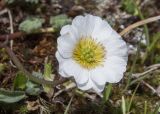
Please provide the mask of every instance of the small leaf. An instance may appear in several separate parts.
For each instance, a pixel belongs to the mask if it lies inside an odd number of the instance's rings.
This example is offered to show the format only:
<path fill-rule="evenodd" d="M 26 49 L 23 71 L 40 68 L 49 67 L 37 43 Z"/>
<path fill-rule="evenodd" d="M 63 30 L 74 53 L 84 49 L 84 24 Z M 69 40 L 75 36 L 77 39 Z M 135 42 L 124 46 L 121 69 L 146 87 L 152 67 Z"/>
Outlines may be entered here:
<path fill-rule="evenodd" d="M 122 110 L 123 114 L 126 114 L 126 104 L 124 96 L 122 96 Z"/>
<path fill-rule="evenodd" d="M 50 18 L 50 23 L 53 27 L 58 29 L 67 24 L 71 22 L 71 20 L 66 16 L 68 15 L 62 14 L 61 15 L 55 16 Z"/>
<path fill-rule="evenodd" d="M 0 102 L 10 103 L 14 103 L 26 98 L 26 96 L 24 92 L 20 91 L 12 91 L 1 89 L 0 90 Z"/>
<path fill-rule="evenodd" d="M 28 81 L 26 85 L 27 89 L 26 88 L 26 93 L 30 95 L 39 95 L 41 92 L 40 87 L 41 86 L 37 84 L 30 81 Z"/>
<path fill-rule="evenodd" d="M 39 0 L 26 0 L 23 2 L 26 2 L 38 4 L 39 2 Z M 4 1 L 8 4 L 13 4 L 11 3 L 18 1 L 16 0 L 6 0 Z M 20 0 L 20 1 L 21 1 L 22 0 Z"/>
<path fill-rule="evenodd" d="M 6 0 L 4 1 L 8 4 L 11 4 L 15 1 L 13 0 Z"/>
<path fill-rule="evenodd" d="M 39 2 L 39 0 L 24 0 L 27 2 L 38 4 Z"/>
<path fill-rule="evenodd" d="M 112 88 L 112 84 L 110 83 L 105 89 L 103 98 L 104 102 L 107 102 L 109 98 Z"/>
<path fill-rule="evenodd" d="M 19 30 L 23 31 L 27 33 L 33 33 L 37 31 L 39 31 L 39 30 L 42 26 L 43 22 L 44 24 L 44 19 L 38 18 L 30 18 L 25 20 L 20 24 L 19 29 Z"/>
<path fill-rule="evenodd" d="M 17 72 L 16 78 L 14 80 L 13 86 L 14 90 L 18 89 L 22 89 L 22 90 L 26 88 L 26 84 L 28 79 L 26 77 L 23 73 L 19 72 L 18 74 Z"/>
<path fill-rule="evenodd" d="M 136 4 L 134 2 L 136 1 L 132 0 L 123 0 L 122 3 L 122 5 L 125 11 L 136 16 L 137 14 L 138 16 L 138 12 Z"/>
<path fill-rule="evenodd" d="M 51 62 L 46 62 L 44 68 L 44 79 L 52 78 L 51 77 L 52 71 L 52 67 Z"/>
<path fill-rule="evenodd" d="M 26 86 L 26 93 L 30 95 L 39 95 L 42 91 L 41 90 L 41 86 L 38 84 L 31 81 L 27 81 Z M 33 71 L 32 74 L 34 76 L 38 78 L 41 78 L 42 80 L 43 76 L 42 73 Z"/>
<path fill-rule="evenodd" d="M 0 75 L 5 69 L 6 65 L 1 63 L 0 64 Z"/>
<path fill-rule="evenodd" d="M 54 75 L 52 73 L 52 66 L 51 62 L 48 62 L 48 58 L 45 59 L 44 73 L 44 79 L 49 81 L 53 81 L 54 77 Z M 48 93 L 52 93 L 51 94 L 53 93 L 53 89 L 52 86 L 44 85 L 43 84 L 44 91 Z"/>
<path fill-rule="evenodd" d="M 43 74 L 41 72 L 37 72 L 33 71 L 32 74 L 34 76 L 41 79 L 43 78 Z"/>

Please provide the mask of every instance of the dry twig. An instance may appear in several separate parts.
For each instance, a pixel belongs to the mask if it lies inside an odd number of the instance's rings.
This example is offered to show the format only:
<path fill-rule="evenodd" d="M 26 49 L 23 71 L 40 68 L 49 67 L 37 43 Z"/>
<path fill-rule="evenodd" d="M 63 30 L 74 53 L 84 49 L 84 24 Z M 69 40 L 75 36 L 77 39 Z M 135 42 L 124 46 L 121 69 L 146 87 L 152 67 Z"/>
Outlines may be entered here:
<path fill-rule="evenodd" d="M 146 82 L 142 80 L 141 82 L 150 89 L 151 89 L 153 93 L 156 93 L 159 98 L 160 96 L 160 95 L 157 91 L 157 90 L 153 88 L 155 87 L 153 87 L 149 84 Z"/>
<path fill-rule="evenodd" d="M 152 92 L 157 94 L 157 96 L 159 96 L 160 98 L 160 96 L 159 92 L 155 89 L 153 88 L 155 87 L 153 87 L 142 79 L 146 78 L 147 74 L 149 74 L 154 71 L 160 68 L 160 64 L 155 64 L 148 67 L 149 68 L 151 69 L 145 71 L 141 73 L 132 74 L 132 78 L 137 78 L 131 82 L 130 85 L 131 85 L 138 81 L 141 81 L 142 83 L 143 84 L 148 87 L 148 88 L 152 90 Z"/>
<path fill-rule="evenodd" d="M 145 19 L 141 21 L 139 21 L 131 25 L 126 28 L 121 32 L 119 33 L 122 37 L 123 36 L 135 28 L 143 25 L 146 24 L 159 20 L 160 20 L 160 15 L 158 16 L 153 17 L 146 19 Z"/>
<path fill-rule="evenodd" d="M 152 68 L 148 70 L 141 73 L 138 73 L 132 74 L 133 79 L 134 78 L 138 78 L 147 74 L 151 73 L 153 71 L 157 70 L 159 68 L 155 67 L 153 68 Z"/>

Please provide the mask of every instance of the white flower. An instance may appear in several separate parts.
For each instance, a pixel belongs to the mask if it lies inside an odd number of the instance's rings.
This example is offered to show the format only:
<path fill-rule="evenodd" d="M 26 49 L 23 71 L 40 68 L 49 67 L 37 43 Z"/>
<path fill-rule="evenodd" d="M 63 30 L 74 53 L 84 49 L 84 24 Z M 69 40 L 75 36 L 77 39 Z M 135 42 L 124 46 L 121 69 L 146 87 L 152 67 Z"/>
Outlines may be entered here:
<path fill-rule="evenodd" d="M 61 76 L 66 77 L 74 77 L 78 87 L 79 88 L 83 90 L 93 89 L 97 92 L 102 92 L 105 86 L 106 82 L 112 83 L 116 83 L 120 81 L 122 79 L 123 75 L 123 74 L 126 70 L 127 61 L 128 57 L 127 50 L 127 46 L 125 42 L 124 42 L 119 34 L 113 30 L 107 22 L 99 17 L 91 15 L 87 15 L 85 16 L 78 16 L 74 18 L 72 23 L 73 24 L 64 26 L 61 30 L 60 33 L 61 36 L 58 39 L 57 43 L 58 50 L 56 53 L 56 58 L 58 59 L 59 65 L 59 72 Z"/>

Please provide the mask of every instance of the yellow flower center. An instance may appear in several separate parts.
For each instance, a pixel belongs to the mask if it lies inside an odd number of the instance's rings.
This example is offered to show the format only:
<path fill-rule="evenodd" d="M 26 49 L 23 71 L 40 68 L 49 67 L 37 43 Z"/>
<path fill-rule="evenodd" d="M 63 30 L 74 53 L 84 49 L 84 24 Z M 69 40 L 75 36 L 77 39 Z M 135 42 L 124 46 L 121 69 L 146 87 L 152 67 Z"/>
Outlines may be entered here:
<path fill-rule="evenodd" d="M 85 38 L 81 38 L 77 44 L 76 45 L 74 50 L 73 51 L 73 59 L 79 64 L 83 67 L 88 69 L 92 69 L 100 65 L 102 65 L 103 60 L 104 62 L 105 56 L 105 50 L 103 46 L 99 43 L 98 43 L 93 39 L 91 37 L 87 37 Z"/>

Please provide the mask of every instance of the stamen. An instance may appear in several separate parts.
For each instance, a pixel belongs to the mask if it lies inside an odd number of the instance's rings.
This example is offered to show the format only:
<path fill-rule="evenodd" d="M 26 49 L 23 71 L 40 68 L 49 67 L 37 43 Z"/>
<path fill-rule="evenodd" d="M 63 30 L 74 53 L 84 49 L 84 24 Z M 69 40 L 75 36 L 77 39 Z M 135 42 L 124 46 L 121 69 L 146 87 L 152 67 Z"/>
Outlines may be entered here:
<path fill-rule="evenodd" d="M 104 59 L 105 55 L 105 50 L 103 46 L 101 45 L 103 44 L 98 43 L 93 39 L 90 37 L 83 38 L 83 36 L 79 41 L 75 47 L 74 51 L 73 52 L 73 59 L 79 64 L 83 67 L 88 69 L 92 69 L 100 65 L 102 65 L 103 62 L 105 58 Z"/>

